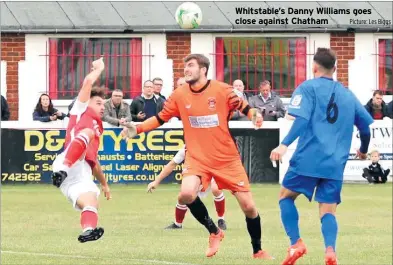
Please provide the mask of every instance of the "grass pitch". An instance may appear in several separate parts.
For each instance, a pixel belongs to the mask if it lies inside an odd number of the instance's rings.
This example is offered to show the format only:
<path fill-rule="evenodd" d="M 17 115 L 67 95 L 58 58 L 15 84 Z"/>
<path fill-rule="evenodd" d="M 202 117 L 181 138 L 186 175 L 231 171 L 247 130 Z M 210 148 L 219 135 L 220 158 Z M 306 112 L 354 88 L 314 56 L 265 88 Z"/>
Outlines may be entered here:
<path fill-rule="evenodd" d="M 253 192 L 263 223 L 263 247 L 277 259 L 273 261 L 251 260 L 251 247 L 244 217 L 234 198 L 226 191 L 227 208 L 225 217 L 228 227 L 225 238 L 217 255 L 211 259 L 205 258 L 204 254 L 208 243 L 208 232 L 187 212 L 183 229 L 174 231 L 162 229 L 174 220 L 174 211 L 179 185 L 160 185 L 154 194 L 146 194 L 145 185 L 124 186 L 120 185 L 112 185 L 113 200 L 107 201 L 101 196 L 101 207 L 99 211 L 99 224 L 105 228 L 105 234 L 100 240 L 81 244 L 76 240 L 80 232 L 79 213 L 74 210 L 59 190 L 52 186 L 40 185 L 12 186 L 2 186 L 1 209 L 1 264 L 183 264 L 280 264 L 284 257 L 289 243 L 281 224 L 278 202 L 279 185 L 253 185 Z M 344 184 L 342 199 L 343 203 L 338 208 L 339 233 L 337 251 L 340 264 L 392 264 L 392 185 L 360 185 Z M 297 265 L 306 264 L 323 264 L 323 241 L 320 230 L 317 203 L 310 203 L 302 196 L 297 202 L 300 215 L 300 232 L 308 247 L 309 254 L 298 261 Z M 216 218 L 212 196 L 208 196 L 204 200 L 212 217 Z"/>

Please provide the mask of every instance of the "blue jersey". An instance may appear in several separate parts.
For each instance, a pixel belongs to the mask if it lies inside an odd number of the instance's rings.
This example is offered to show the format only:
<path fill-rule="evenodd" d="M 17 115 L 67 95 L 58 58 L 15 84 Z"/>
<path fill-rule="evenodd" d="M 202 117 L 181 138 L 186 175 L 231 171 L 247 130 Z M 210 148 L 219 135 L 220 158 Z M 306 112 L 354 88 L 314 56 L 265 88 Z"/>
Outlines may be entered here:
<path fill-rule="evenodd" d="M 306 129 L 299 137 L 298 144 L 294 154 L 290 161 L 289 171 L 306 176 L 339 180 L 343 180 L 343 174 L 350 150 L 354 126 L 361 127 L 368 126 L 374 122 L 372 118 L 352 92 L 340 83 L 328 78 L 321 77 L 303 82 L 293 93 L 290 104 L 288 107 L 288 114 L 295 117 L 302 117 L 308 121 Z"/>

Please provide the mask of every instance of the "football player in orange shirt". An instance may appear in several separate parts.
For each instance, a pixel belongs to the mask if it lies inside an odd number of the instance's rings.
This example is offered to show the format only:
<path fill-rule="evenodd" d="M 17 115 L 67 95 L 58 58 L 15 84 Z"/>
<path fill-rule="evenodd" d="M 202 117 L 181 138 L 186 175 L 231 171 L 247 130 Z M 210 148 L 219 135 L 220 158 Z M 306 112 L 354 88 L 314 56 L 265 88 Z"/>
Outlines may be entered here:
<path fill-rule="evenodd" d="M 184 135 L 187 151 L 183 172 L 183 177 L 179 198 L 179 202 L 187 205 L 193 215 L 210 232 L 209 246 L 206 252 L 206 257 L 212 257 L 217 253 L 220 243 L 224 237 L 223 231 L 217 227 L 210 217 L 204 204 L 197 195 L 201 184 L 205 190 L 210 183 L 213 176 L 220 189 L 230 190 L 236 198 L 246 217 L 247 228 L 250 235 L 253 249 L 253 257 L 260 259 L 273 259 L 268 253 L 261 248 L 261 224 L 260 217 L 250 190 L 249 180 L 244 168 L 236 145 L 230 133 L 228 122 L 233 112 L 239 110 L 252 120 L 256 128 L 261 128 L 263 117 L 256 109 L 251 109 L 247 102 L 242 99 L 232 87 L 227 84 L 214 80 L 208 80 L 207 75 L 210 63 L 208 58 L 201 54 L 191 54 L 184 59 L 185 67 L 184 71 L 186 83 L 174 91 L 165 103 L 163 110 L 155 116 L 137 125 L 129 122 L 122 132 L 123 138 L 132 138 L 141 133 L 155 129 L 173 117 L 180 117 L 183 124 Z"/>

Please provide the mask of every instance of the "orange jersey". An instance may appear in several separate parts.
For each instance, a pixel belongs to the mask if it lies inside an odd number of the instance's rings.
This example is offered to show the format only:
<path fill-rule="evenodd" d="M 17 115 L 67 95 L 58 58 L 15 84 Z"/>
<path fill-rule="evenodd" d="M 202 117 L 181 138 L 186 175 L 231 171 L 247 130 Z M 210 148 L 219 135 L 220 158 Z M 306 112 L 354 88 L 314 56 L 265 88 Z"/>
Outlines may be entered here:
<path fill-rule="evenodd" d="M 218 168 L 221 166 L 225 166 L 228 162 L 240 159 L 238 150 L 229 130 L 228 122 L 235 110 L 239 110 L 247 113 L 250 108 L 247 102 L 237 95 L 233 88 L 227 84 L 214 80 L 210 80 L 203 88 L 198 91 L 193 91 L 188 84 L 185 84 L 174 91 L 165 103 L 163 109 L 157 116 L 160 123 L 166 122 L 173 117 L 180 117 L 183 124 L 185 141 L 187 146 L 187 157 L 191 157 L 195 161 L 207 166 Z"/>

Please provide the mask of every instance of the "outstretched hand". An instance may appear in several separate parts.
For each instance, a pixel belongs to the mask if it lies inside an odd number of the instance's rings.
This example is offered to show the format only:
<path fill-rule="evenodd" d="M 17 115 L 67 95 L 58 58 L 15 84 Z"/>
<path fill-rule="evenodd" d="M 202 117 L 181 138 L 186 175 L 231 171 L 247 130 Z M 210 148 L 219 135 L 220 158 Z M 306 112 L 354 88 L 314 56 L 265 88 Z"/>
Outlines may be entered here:
<path fill-rule="evenodd" d="M 124 127 L 121 133 L 122 139 L 127 141 L 128 140 L 134 138 L 137 134 L 137 129 L 136 125 L 132 122 L 128 122 L 130 123 L 124 123 L 123 125 Z"/>

